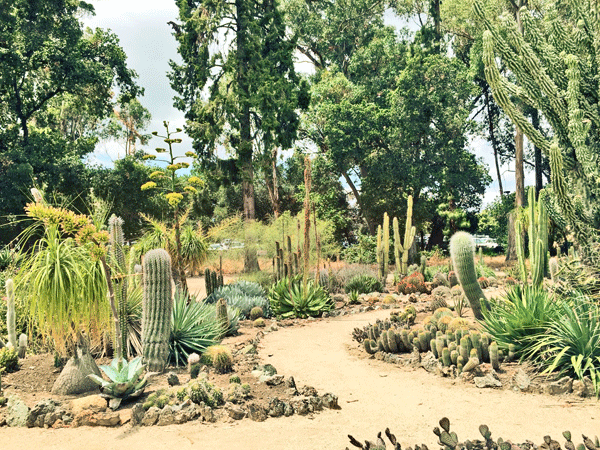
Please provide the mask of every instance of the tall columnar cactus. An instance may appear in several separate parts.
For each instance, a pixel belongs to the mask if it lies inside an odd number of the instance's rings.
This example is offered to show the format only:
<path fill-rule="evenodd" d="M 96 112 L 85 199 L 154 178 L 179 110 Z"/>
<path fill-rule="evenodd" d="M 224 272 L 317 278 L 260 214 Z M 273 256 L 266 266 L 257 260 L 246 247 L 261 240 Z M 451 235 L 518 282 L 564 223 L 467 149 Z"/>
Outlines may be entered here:
<path fill-rule="evenodd" d="M 15 298 L 14 283 L 12 279 L 7 279 L 5 283 L 7 299 L 7 320 L 8 342 L 12 347 L 13 349 L 17 349 L 16 323 L 15 304 Z"/>
<path fill-rule="evenodd" d="M 127 295 L 128 289 L 127 270 L 124 253 L 123 220 L 113 214 L 109 220 L 109 229 L 110 259 L 115 298 L 117 302 L 117 310 L 120 336 L 115 337 L 120 340 L 121 345 L 116 347 L 123 353 L 115 355 L 119 360 L 128 354 L 128 326 Z"/>
<path fill-rule="evenodd" d="M 219 324 L 221 332 L 221 337 L 224 337 L 227 333 L 229 331 L 230 323 L 227 310 L 227 303 L 225 298 L 222 298 L 217 301 L 216 308 L 216 315 L 217 323 Z"/>
<path fill-rule="evenodd" d="M 168 253 L 162 249 L 156 249 L 148 252 L 144 257 L 143 265 L 144 281 L 142 320 L 142 337 L 143 357 L 149 372 L 163 372 L 167 362 L 169 351 L 169 340 L 171 329 L 172 297 L 171 270 L 171 259 Z"/>
<path fill-rule="evenodd" d="M 399 272 L 404 275 L 407 275 L 408 269 L 408 263 L 409 251 L 412 246 L 416 232 L 416 227 L 412 225 L 413 200 L 412 195 L 409 195 L 407 202 L 407 214 L 405 228 L 404 239 L 402 243 L 400 241 L 399 227 L 397 219 L 395 217 L 393 222 L 394 232 L 394 242 L 396 262 L 396 267 L 400 267 Z"/>
<path fill-rule="evenodd" d="M 479 319 L 483 319 L 480 300 L 486 298 L 477 280 L 474 259 L 475 244 L 470 234 L 465 232 L 457 232 L 452 237 L 450 241 L 450 250 L 452 261 L 460 283 L 473 311 L 475 318 Z"/>

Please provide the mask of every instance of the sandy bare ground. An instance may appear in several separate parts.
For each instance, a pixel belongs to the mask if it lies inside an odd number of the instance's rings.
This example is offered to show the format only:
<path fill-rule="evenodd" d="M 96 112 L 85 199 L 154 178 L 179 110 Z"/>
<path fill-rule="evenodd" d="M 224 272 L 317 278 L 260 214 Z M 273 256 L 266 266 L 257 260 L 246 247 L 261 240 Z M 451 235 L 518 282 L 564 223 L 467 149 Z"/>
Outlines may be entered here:
<path fill-rule="evenodd" d="M 447 416 L 460 439 L 479 438 L 477 427 L 483 423 L 488 424 L 494 436 L 521 442 L 529 438 L 540 445 L 543 435 L 549 434 L 562 443 L 561 431 L 572 430 L 575 441 L 581 442 L 581 434 L 591 435 L 600 434 L 600 411 L 595 400 L 578 402 L 573 399 L 493 390 L 481 390 L 471 386 L 430 375 L 421 369 L 412 371 L 375 360 L 360 359 L 350 354 L 347 347 L 355 346 L 350 337 L 352 329 L 388 315 L 390 311 L 375 311 L 369 313 L 315 322 L 302 327 L 284 328 L 264 336 L 260 353 L 264 360 L 274 365 L 280 373 L 294 376 L 298 385 L 309 384 L 322 392 L 332 392 L 338 395 L 341 409 L 336 411 L 327 410 L 310 417 L 273 418 L 259 424 L 246 419 L 233 423 L 203 424 L 197 421 L 177 426 L 133 428 L 126 426 L 119 429 L 87 428 L 48 430 L 16 428 L 0 428 L 0 449 L 122 449 L 133 450 L 153 448 L 178 449 L 237 449 L 258 450 L 275 449 L 314 450 L 318 449 L 343 450 L 348 444 L 347 434 L 353 434 L 356 438 L 373 440 L 378 432 L 389 426 L 404 446 L 425 443 L 437 449 L 436 439 L 431 431 L 441 417 Z"/>

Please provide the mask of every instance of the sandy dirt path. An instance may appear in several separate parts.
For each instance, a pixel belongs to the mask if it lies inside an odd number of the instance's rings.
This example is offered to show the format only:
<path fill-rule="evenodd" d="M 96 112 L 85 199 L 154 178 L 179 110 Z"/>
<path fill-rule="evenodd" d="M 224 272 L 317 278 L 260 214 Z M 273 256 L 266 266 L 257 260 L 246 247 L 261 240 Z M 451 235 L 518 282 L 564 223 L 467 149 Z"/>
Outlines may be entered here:
<path fill-rule="evenodd" d="M 437 449 L 436 439 L 431 431 L 441 417 L 448 416 L 454 429 L 462 439 L 479 437 L 477 429 L 482 422 L 489 425 L 494 437 L 500 436 L 521 442 L 528 438 L 540 444 L 544 435 L 549 434 L 562 443 L 561 432 L 568 429 L 573 432 L 574 440 L 581 442 L 580 435 L 600 434 L 600 410 L 596 401 L 574 402 L 555 397 L 493 390 L 483 390 L 429 374 L 421 369 L 410 371 L 375 360 L 360 359 L 348 353 L 353 328 L 387 315 L 387 310 L 315 322 L 302 327 L 284 328 L 264 336 L 260 353 L 264 360 L 274 365 L 280 373 L 294 377 L 298 385 L 308 384 L 318 389 L 320 393 L 331 392 L 338 394 L 341 410 L 327 410 L 311 417 L 274 418 L 258 424 L 247 419 L 233 423 L 204 424 L 196 422 L 178 426 L 110 429 L 81 427 L 75 429 L 53 430 L 0 428 L 0 449 L 83 449 L 87 450 L 114 449 L 132 450 L 154 448 L 178 449 L 314 450 L 318 449 L 343 450 L 348 444 L 347 434 L 353 434 L 356 438 L 373 440 L 378 432 L 389 426 L 404 446 L 423 443 Z"/>

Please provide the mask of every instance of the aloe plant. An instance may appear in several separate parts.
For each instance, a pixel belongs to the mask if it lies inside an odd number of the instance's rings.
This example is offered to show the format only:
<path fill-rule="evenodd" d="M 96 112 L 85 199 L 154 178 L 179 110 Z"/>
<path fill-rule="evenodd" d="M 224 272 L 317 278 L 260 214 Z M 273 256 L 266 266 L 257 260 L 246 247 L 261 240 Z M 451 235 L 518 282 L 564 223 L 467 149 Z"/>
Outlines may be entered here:
<path fill-rule="evenodd" d="M 100 386 L 101 395 L 105 398 L 110 399 L 109 406 L 113 409 L 117 409 L 123 399 L 131 397 L 136 397 L 142 394 L 147 383 L 147 378 L 141 376 L 145 368 L 140 357 L 136 357 L 128 363 L 126 359 L 122 358 L 117 358 L 113 359 L 110 365 L 99 366 L 100 368 L 111 381 L 107 381 L 93 373 L 87 376 Z"/>

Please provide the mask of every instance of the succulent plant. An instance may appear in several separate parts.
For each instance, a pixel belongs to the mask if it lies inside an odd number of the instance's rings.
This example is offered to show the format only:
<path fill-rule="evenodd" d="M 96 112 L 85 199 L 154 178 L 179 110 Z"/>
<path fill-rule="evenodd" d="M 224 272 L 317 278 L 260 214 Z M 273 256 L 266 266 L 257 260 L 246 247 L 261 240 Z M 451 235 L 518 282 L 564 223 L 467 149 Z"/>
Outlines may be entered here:
<path fill-rule="evenodd" d="M 147 252 L 144 258 L 144 289 L 142 319 L 142 344 L 144 361 L 147 365 L 149 371 L 162 373 L 165 368 L 169 354 L 169 341 L 172 324 L 171 320 L 172 304 L 171 277 L 171 260 L 169 255 L 165 250 L 157 249 Z"/>
<path fill-rule="evenodd" d="M 452 237 L 450 241 L 450 251 L 453 263 L 458 275 L 459 281 L 467 298 L 476 319 L 482 320 L 483 316 L 481 310 L 481 300 L 486 298 L 477 280 L 474 261 L 474 253 L 475 245 L 472 236 L 465 232 L 457 232 Z"/>
<path fill-rule="evenodd" d="M 225 373 L 231 371 L 233 363 L 233 357 L 230 349 L 223 345 L 214 345 L 209 347 L 208 347 L 202 357 L 202 360 L 205 364 L 210 365 L 219 373 Z"/>
<path fill-rule="evenodd" d="M 263 310 L 260 306 L 256 306 L 251 309 L 249 318 L 251 319 L 249 320 L 253 320 L 264 317 L 263 316 Z"/>
<path fill-rule="evenodd" d="M 147 378 L 141 376 L 145 369 L 140 356 L 132 360 L 128 363 L 125 358 L 117 358 L 113 359 L 110 365 L 104 365 L 99 367 L 111 381 L 107 381 L 93 373 L 87 376 L 100 386 L 101 395 L 106 398 L 110 399 L 109 406 L 113 409 L 117 409 L 123 399 L 130 397 L 136 397 L 142 394 L 147 383 Z"/>

